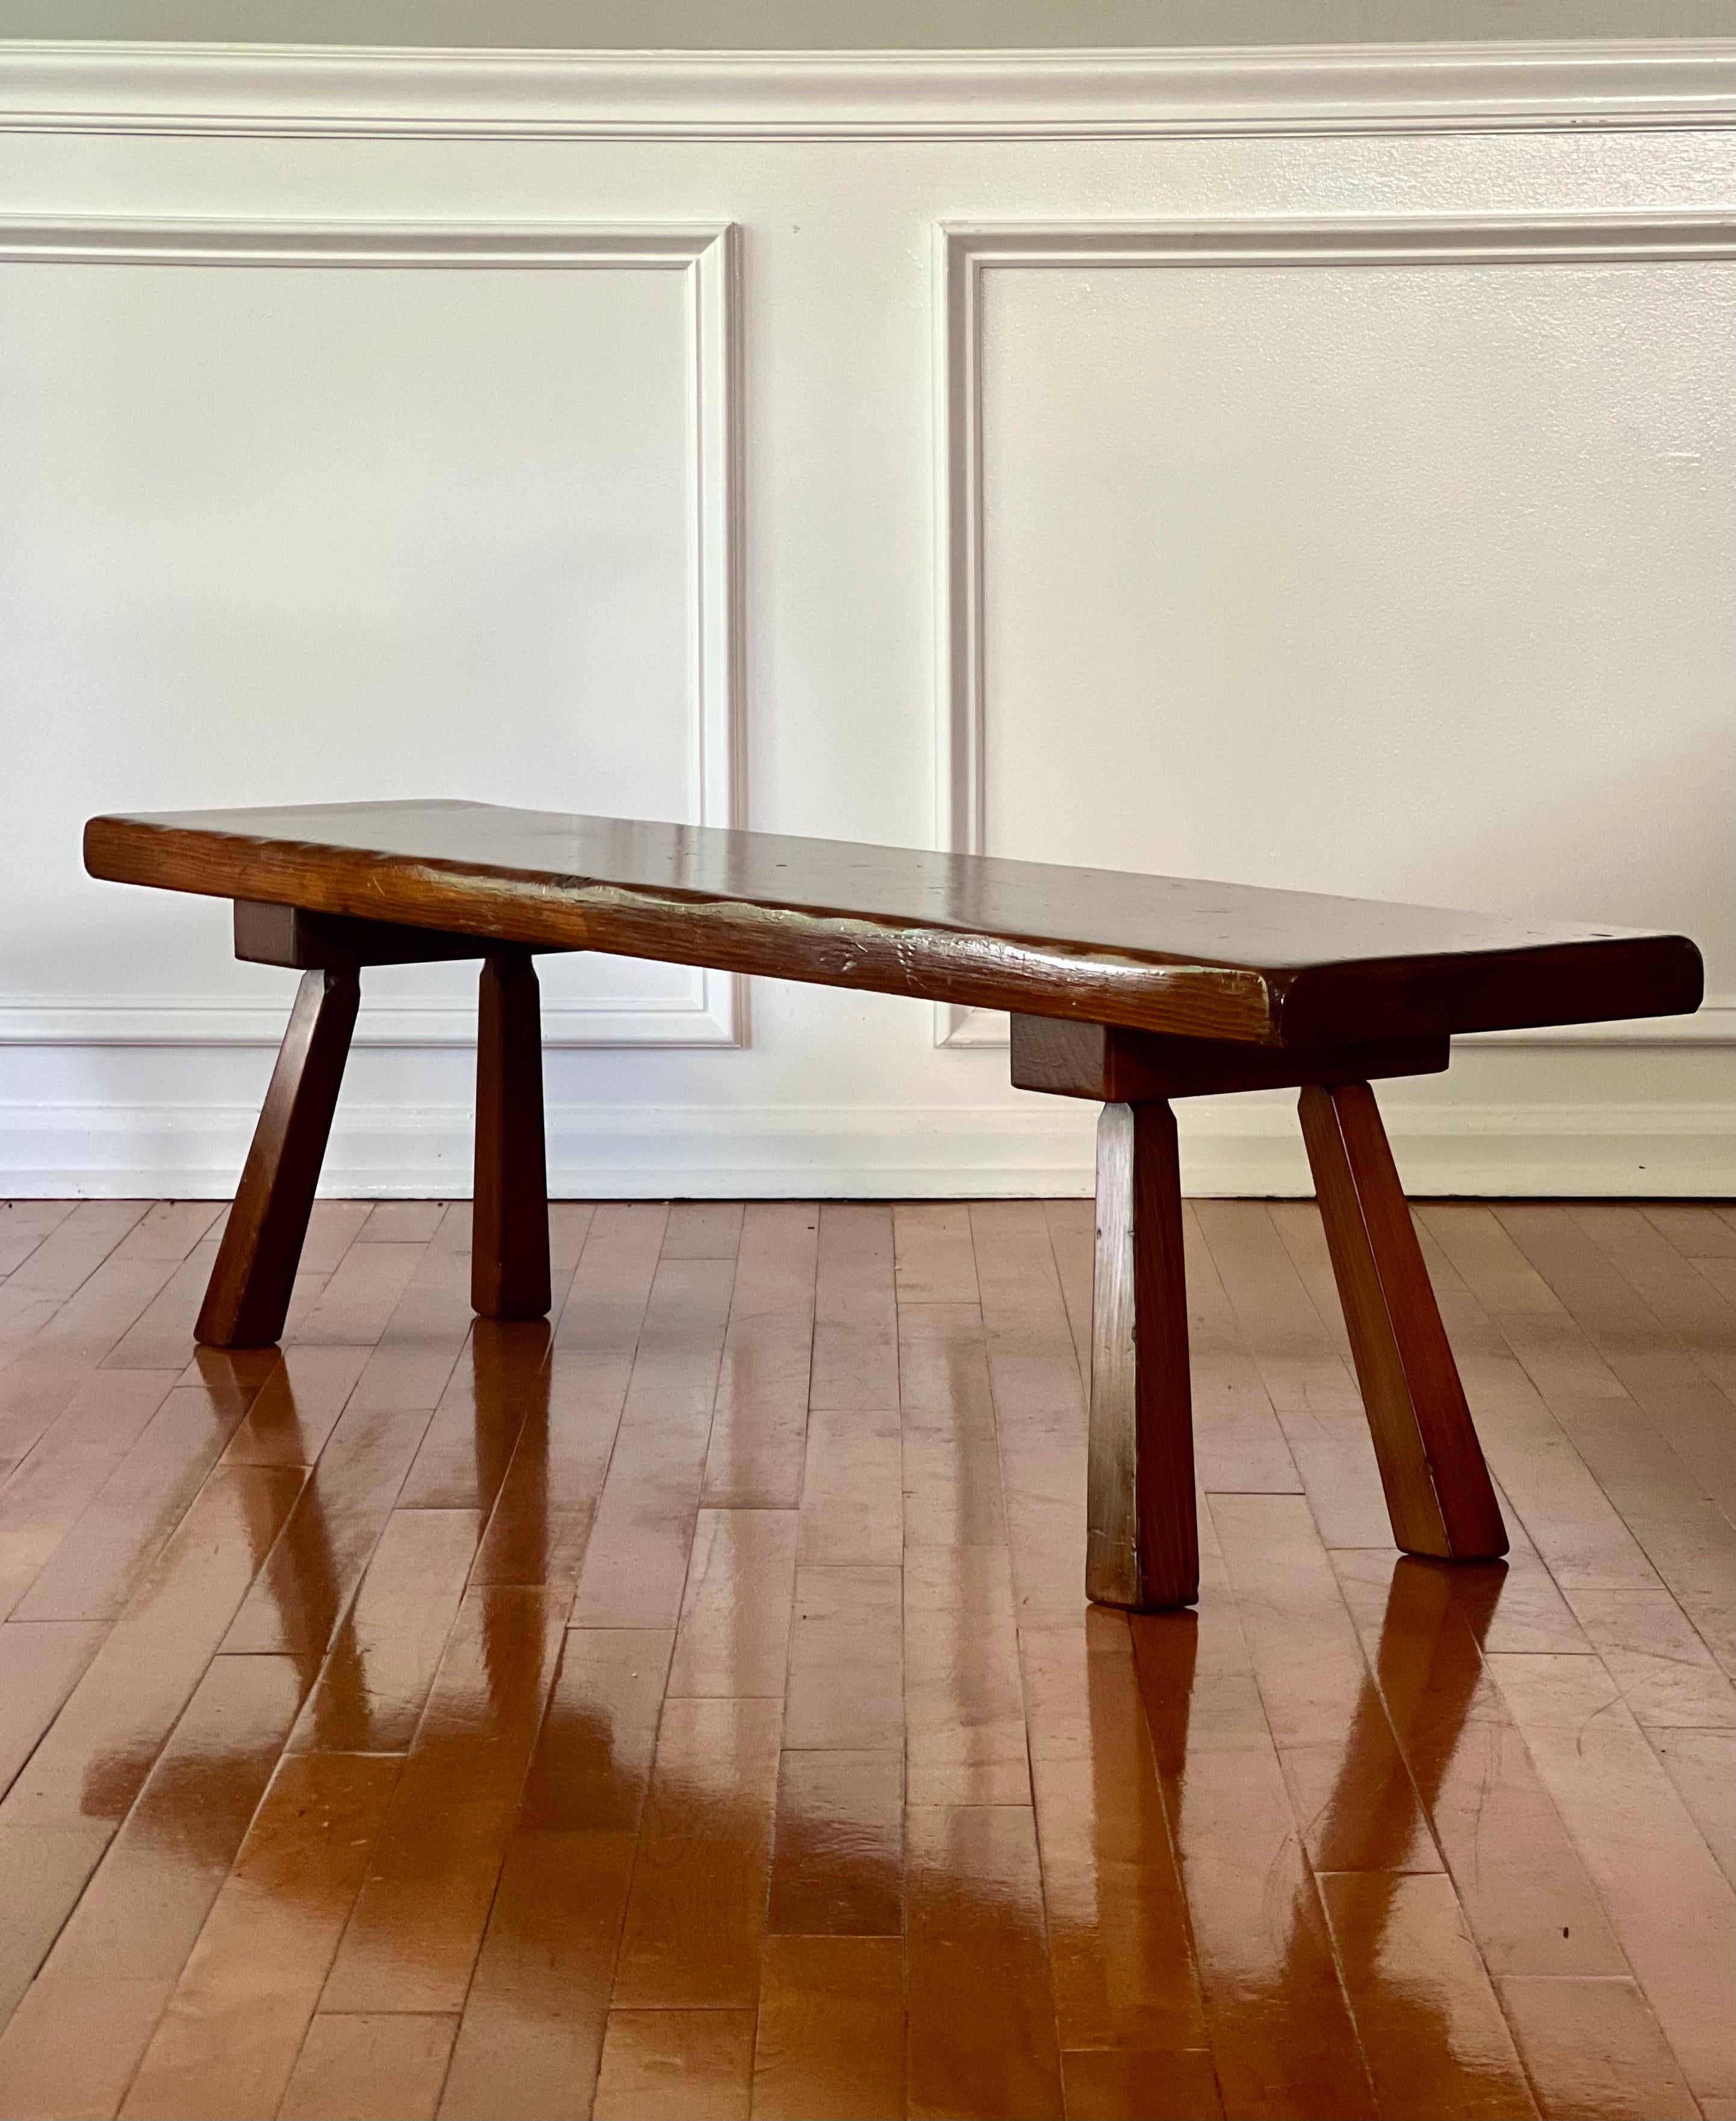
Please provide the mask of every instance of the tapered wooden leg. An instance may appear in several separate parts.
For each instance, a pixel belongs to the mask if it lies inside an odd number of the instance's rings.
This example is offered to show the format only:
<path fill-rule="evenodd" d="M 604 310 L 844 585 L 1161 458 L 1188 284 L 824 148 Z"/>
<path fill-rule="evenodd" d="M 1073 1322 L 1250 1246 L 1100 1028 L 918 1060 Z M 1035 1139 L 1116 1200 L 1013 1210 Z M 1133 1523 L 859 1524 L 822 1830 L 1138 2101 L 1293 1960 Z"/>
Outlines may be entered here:
<path fill-rule="evenodd" d="M 1186 1308 L 1176 1128 L 1168 1102 L 1104 1105 L 1097 1135 L 1096 1224 L 1089 1440 L 1087 1593 L 1095 1601 L 1141 1611 L 1190 1605 L 1198 1597 L 1198 1564 Z"/>
<path fill-rule="evenodd" d="M 352 968 L 305 972 L 195 1329 L 199 1344 L 223 1348 L 269 1345 L 282 1334 L 359 1004 L 359 973 Z"/>
<path fill-rule="evenodd" d="M 472 1308 L 483 1316 L 506 1320 L 544 1317 L 552 1306 L 538 981 L 528 951 L 494 952 L 485 958 L 480 980 L 472 1285 Z"/>
<path fill-rule="evenodd" d="M 1302 1089 L 1301 1120 L 1397 1545 L 1408 1552 L 1444 1559 L 1488 1559 L 1506 1553 L 1508 1539 L 1373 1093 L 1366 1082 Z"/>

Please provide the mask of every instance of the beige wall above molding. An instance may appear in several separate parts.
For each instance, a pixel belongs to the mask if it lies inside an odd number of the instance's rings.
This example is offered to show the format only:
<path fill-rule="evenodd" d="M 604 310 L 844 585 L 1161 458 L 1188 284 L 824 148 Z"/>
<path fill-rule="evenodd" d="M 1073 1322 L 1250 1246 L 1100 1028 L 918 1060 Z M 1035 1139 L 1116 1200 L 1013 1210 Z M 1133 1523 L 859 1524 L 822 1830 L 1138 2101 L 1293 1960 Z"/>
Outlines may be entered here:
<path fill-rule="evenodd" d="M 1736 0 L 0 0 L 0 37 L 486 49 L 729 50 L 1152 48 L 1495 40 L 1694 39 L 1736 35 Z"/>

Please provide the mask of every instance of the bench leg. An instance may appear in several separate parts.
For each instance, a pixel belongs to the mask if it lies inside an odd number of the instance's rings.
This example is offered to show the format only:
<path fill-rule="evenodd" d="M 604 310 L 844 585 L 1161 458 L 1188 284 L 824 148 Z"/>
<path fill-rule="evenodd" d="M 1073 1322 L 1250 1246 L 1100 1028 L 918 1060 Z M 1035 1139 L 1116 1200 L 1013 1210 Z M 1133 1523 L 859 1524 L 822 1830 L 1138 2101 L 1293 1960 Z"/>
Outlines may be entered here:
<path fill-rule="evenodd" d="M 551 1289 L 538 981 L 528 951 L 501 950 L 486 956 L 480 978 L 472 1283 L 472 1308 L 485 1317 L 504 1319 L 540 1318 L 551 1309 Z"/>
<path fill-rule="evenodd" d="M 1300 1114 L 1352 1348 L 1397 1544 L 1408 1553 L 1452 1559 L 1488 1559 L 1508 1550 L 1505 1528 L 1372 1091 L 1365 1081 L 1302 1089 Z"/>
<path fill-rule="evenodd" d="M 352 968 L 305 972 L 195 1329 L 199 1344 L 220 1348 L 265 1346 L 275 1342 L 282 1331 L 359 1004 L 359 977 Z"/>
<path fill-rule="evenodd" d="M 1104 1105 L 1097 1135 L 1096 1246 L 1089 1439 L 1087 1592 L 1091 1600 L 1138 1611 L 1192 1605 L 1198 1597 L 1198 1562 L 1182 1228 L 1175 1121 L 1168 1102 Z"/>

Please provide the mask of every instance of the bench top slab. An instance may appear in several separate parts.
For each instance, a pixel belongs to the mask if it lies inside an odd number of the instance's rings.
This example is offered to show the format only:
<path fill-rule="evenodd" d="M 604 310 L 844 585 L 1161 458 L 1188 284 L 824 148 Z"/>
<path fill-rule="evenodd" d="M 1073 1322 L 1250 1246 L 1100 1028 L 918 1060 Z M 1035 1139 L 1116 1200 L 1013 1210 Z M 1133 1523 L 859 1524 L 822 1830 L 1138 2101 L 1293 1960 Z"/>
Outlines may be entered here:
<path fill-rule="evenodd" d="M 1697 1007 L 1703 982 L 1698 952 L 1686 938 L 1596 925 L 1577 926 L 1268 888 L 755 832 L 541 812 L 468 802 L 410 801 L 95 818 L 85 832 L 86 866 L 103 879 L 432 928 L 545 948 L 593 950 L 1175 1033 L 1302 1047 L 1682 1013 Z"/>

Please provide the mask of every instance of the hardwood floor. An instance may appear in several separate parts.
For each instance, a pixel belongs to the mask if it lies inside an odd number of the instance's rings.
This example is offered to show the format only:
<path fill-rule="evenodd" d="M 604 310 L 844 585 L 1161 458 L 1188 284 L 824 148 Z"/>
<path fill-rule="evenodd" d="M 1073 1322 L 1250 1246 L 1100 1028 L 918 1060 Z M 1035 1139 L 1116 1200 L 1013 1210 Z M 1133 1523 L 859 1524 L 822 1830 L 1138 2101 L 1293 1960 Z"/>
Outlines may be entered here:
<path fill-rule="evenodd" d="M 1673 2116 L 1736 2117 L 1736 1215 L 1698 1205 L 1441 1205 L 1421 1210 L 1422 1241 L 1515 1541 L 1510 1564 L 1451 1569 L 1394 1554 L 1314 1206 L 1194 1202 L 1187 1229 L 1206 1570 L 1198 1613 L 1136 1620 L 1083 1606 L 1083 1396 L 1091 1265 L 1089 1204 L 558 1205 L 550 1324 L 472 1324 L 467 1206 L 320 1204 L 281 1354 L 194 1355 L 190 1336 L 221 1212 L 210 1204 L 18 1203 L 0 1218 L 0 2115 L 249 2116 Z"/>

